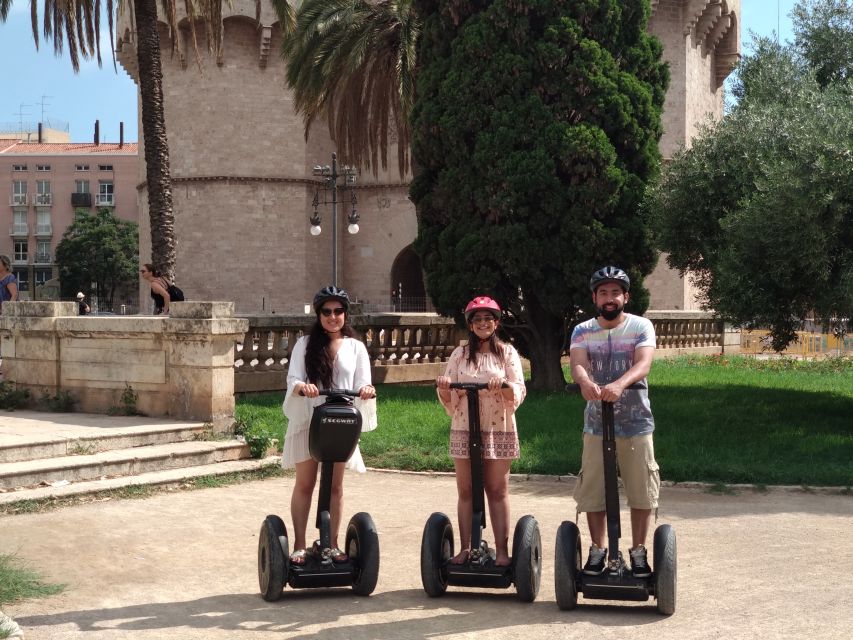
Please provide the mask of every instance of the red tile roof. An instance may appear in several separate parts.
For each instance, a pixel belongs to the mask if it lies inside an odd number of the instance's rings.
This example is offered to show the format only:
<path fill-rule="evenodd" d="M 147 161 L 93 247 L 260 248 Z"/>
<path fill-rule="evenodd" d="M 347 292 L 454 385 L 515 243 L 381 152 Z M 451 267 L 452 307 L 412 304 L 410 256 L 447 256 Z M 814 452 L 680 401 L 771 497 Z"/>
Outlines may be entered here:
<path fill-rule="evenodd" d="M 122 154 L 133 155 L 138 154 L 138 143 L 125 143 L 120 147 L 118 143 L 104 143 L 97 145 L 93 143 L 32 143 L 4 140 L 0 140 L 0 154 L 13 155 L 38 155 L 61 154 L 77 155 L 84 154 Z"/>

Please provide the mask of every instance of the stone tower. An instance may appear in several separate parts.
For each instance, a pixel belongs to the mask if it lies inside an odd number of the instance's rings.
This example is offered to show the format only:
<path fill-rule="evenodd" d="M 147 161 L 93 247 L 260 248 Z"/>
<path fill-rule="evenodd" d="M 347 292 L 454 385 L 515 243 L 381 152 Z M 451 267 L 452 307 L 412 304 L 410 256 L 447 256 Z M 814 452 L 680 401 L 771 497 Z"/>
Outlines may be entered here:
<path fill-rule="evenodd" d="M 201 74 L 191 53 L 171 57 L 167 26 L 161 23 L 165 108 L 171 163 L 177 249 L 177 280 L 189 299 L 235 300 L 238 313 L 301 311 L 316 290 L 332 280 L 331 208 L 321 203 L 322 235 L 310 236 L 309 218 L 318 184 L 311 167 L 330 164 L 333 145 L 321 121 L 306 140 L 285 81 L 285 68 L 279 53 L 281 37 L 277 18 L 269 3 L 261 3 L 260 20 L 255 20 L 255 3 L 250 0 L 237 0 L 223 7 L 224 51 L 218 60 L 203 50 Z M 662 152 L 667 159 L 694 135 L 698 124 L 709 114 L 719 119 L 723 108 L 723 81 L 739 58 L 739 0 L 653 0 L 650 30 L 662 40 L 672 79 L 665 106 Z M 361 172 L 356 185 L 360 231 L 356 236 L 345 233 L 351 192 L 338 193 L 338 284 L 377 309 L 390 307 L 392 290 L 402 283 L 403 295 L 415 301 L 424 297 L 419 262 L 410 247 L 417 231 L 414 207 L 408 199 L 408 176 L 400 177 L 393 162 L 386 173 Z M 662 264 L 646 281 L 652 292 L 653 309 L 695 308 L 689 286 Z M 118 61 L 136 79 L 134 36 L 126 13 L 118 24 Z M 144 159 L 139 168 L 140 256 L 151 255 Z M 182 25 L 183 51 L 192 51 L 185 17 Z"/>

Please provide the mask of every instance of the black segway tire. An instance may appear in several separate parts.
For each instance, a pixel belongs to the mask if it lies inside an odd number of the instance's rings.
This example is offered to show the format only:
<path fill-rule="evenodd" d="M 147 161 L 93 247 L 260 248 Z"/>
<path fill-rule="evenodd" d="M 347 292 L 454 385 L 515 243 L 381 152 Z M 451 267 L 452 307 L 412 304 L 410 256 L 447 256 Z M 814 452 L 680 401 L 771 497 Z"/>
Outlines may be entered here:
<path fill-rule="evenodd" d="M 560 524 L 557 532 L 555 548 L 555 593 L 558 606 L 561 610 L 573 610 L 577 605 L 578 592 L 577 583 L 578 574 L 581 568 L 582 555 L 580 534 L 577 525 L 570 521 L 565 521 Z"/>
<path fill-rule="evenodd" d="M 514 580 L 518 599 L 524 602 L 533 602 L 538 594 L 541 579 L 542 551 L 541 537 L 538 523 L 532 515 L 525 515 L 517 522 L 513 537 L 512 559 L 514 571 Z"/>
<path fill-rule="evenodd" d="M 449 519 L 444 513 L 436 512 L 431 515 L 424 528 L 421 549 L 421 574 L 424 591 L 431 597 L 438 597 L 445 593 L 448 583 L 447 564 L 453 556 L 454 550 L 453 528 Z"/>
<path fill-rule="evenodd" d="M 289 547 L 286 528 L 281 518 L 275 515 L 268 515 L 262 525 L 259 536 L 258 549 L 258 572 L 260 592 L 264 600 L 272 602 L 280 599 L 288 578 L 289 564 Z"/>
<path fill-rule="evenodd" d="M 660 613 L 666 615 L 672 615 L 676 610 L 677 560 L 676 533 L 670 525 L 665 524 L 657 527 L 654 536 L 654 568 L 655 594 L 657 602 L 657 608 Z"/>
<path fill-rule="evenodd" d="M 376 586 L 379 573 L 380 555 L 378 535 L 373 519 L 368 513 L 359 512 L 352 517 L 348 525 L 346 535 L 346 552 L 355 567 L 352 589 L 357 595 L 368 596 L 373 592 Z"/>

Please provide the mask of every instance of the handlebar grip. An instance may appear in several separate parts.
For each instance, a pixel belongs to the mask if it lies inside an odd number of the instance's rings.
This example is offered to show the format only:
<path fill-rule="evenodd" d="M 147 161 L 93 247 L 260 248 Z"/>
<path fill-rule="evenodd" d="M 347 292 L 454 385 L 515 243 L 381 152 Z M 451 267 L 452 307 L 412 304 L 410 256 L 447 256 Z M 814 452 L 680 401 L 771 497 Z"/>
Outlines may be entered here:
<path fill-rule="evenodd" d="M 577 383 L 569 383 L 565 385 L 565 391 L 568 393 L 580 393 L 580 385 Z M 635 383 L 625 388 L 628 390 L 639 390 L 646 389 L 649 387 L 644 386 L 639 383 Z"/>
<path fill-rule="evenodd" d="M 360 392 L 356 390 L 344 389 L 319 389 L 319 396 L 340 395 L 344 395 L 349 396 L 354 398 L 359 396 Z M 303 389 L 300 389 L 298 393 L 300 396 L 304 396 Z"/>
<path fill-rule="evenodd" d="M 474 390 L 478 391 L 488 389 L 488 383 L 450 383 L 450 389 Z M 500 388 L 509 388 L 510 386 L 507 382 L 503 382 Z"/>

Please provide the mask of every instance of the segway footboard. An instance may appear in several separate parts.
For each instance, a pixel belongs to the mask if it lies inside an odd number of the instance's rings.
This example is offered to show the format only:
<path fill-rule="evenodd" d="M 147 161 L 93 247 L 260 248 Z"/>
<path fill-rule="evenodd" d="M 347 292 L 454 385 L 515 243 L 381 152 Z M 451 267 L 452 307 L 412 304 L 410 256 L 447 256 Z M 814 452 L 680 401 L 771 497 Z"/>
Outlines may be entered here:
<path fill-rule="evenodd" d="M 647 601 L 651 595 L 651 582 L 649 578 L 636 578 L 628 570 L 618 573 L 612 573 L 608 571 L 596 576 L 581 574 L 580 579 L 580 589 L 585 599 L 597 599 L 635 601 Z"/>

